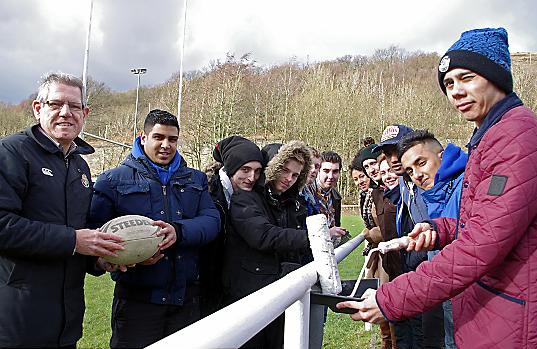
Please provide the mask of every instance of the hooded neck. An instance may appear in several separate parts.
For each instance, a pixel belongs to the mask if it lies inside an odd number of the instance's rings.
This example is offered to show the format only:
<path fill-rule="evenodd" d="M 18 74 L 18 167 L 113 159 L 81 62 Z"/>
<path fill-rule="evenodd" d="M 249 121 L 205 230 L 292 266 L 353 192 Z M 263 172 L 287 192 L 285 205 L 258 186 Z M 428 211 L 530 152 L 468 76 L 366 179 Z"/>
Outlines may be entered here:
<path fill-rule="evenodd" d="M 179 168 L 181 166 L 182 158 L 177 150 L 176 153 L 172 160 L 166 167 L 162 167 L 156 164 L 152 161 L 149 158 L 145 153 L 141 144 L 140 137 L 137 137 L 134 142 L 132 152 L 133 157 L 138 160 L 142 160 L 148 163 L 155 169 L 162 185 L 167 185 L 171 177 Z"/>
<path fill-rule="evenodd" d="M 434 181 L 435 185 L 441 183 L 448 181 L 457 176 L 465 170 L 466 164 L 468 160 L 468 156 L 461 148 L 454 145 L 450 143 L 446 147 L 442 154 L 442 158 L 440 166 L 435 176 Z"/>

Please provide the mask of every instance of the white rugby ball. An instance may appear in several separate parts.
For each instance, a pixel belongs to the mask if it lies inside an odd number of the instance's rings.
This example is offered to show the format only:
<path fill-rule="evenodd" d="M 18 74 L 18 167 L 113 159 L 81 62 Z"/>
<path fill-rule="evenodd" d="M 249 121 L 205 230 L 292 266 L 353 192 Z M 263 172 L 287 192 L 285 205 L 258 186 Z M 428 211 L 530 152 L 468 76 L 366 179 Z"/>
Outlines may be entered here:
<path fill-rule="evenodd" d="M 103 232 L 114 234 L 120 236 L 123 240 L 122 246 L 125 248 L 116 252 L 118 256 L 106 256 L 102 258 L 110 263 L 120 265 L 128 265 L 141 262 L 151 257 L 157 252 L 159 243 L 163 240 L 164 236 L 156 236 L 156 233 L 162 228 L 152 225 L 153 220 L 144 216 L 138 215 L 125 215 L 113 219 L 104 224 L 100 230 Z"/>

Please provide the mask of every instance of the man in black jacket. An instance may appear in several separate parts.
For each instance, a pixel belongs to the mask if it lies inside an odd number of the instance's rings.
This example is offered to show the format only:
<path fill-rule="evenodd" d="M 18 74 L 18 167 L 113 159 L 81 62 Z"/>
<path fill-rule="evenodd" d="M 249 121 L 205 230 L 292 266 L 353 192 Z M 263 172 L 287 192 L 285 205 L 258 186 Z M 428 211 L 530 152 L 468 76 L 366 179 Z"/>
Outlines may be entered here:
<path fill-rule="evenodd" d="M 263 149 L 271 159 L 265 171 L 266 183 L 258 183 L 252 191 L 239 190 L 233 193 L 230 210 L 233 229 L 227 238 L 223 277 L 226 298 L 228 302 L 233 302 L 252 293 L 277 280 L 286 272 L 286 267 L 292 263 L 299 265 L 302 253 L 308 249 L 309 243 L 304 223 L 307 211 L 299 196 L 299 192 L 305 185 L 311 164 L 310 151 L 304 143 L 299 141 L 292 141 L 282 146 L 271 145 Z M 245 344 L 244 348 L 280 348 L 283 343 L 283 314 Z"/>
<path fill-rule="evenodd" d="M 39 123 L 23 131 L 0 140 L 0 258 L 0 347 L 51 347 L 74 348 L 81 336 L 84 310 L 84 278 L 87 271 L 96 274 L 103 273 L 96 266 L 97 259 L 88 256 L 110 256 L 122 248 L 118 243 L 122 240 L 114 235 L 84 228 L 92 194 L 91 176 L 88 165 L 80 155 L 93 153 L 93 148 L 78 137 L 89 111 L 82 97 L 82 82 L 72 75 L 57 73 L 46 75 L 32 104 L 33 113 Z"/>
<path fill-rule="evenodd" d="M 256 144 L 249 140 L 240 136 L 235 135 L 226 138 L 217 143 L 213 152 L 213 157 L 216 162 L 210 165 L 206 172 L 209 178 L 209 192 L 220 214 L 220 232 L 216 240 L 203 247 L 200 253 L 200 289 L 201 295 L 200 304 L 201 316 L 204 317 L 224 307 L 222 281 L 222 264 L 224 257 L 224 246 L 225 240 L 232 228 L 229 210 L 232 193 L 238 190 L 252 191 L 255 184 L 261 176 L 265 162 L 262 152 Z"/>

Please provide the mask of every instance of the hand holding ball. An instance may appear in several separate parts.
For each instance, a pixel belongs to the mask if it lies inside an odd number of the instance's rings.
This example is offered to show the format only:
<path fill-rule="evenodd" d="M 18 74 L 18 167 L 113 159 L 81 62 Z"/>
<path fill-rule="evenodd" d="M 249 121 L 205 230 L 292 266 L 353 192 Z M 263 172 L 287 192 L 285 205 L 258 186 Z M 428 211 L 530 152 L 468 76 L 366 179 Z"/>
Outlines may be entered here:
<path fill-rule="evenodd" d="M 118 235 L 124 240 L 123 244 L 124 250 L 117 251 L 117 257 L 107 256 L 102 258 L 110 263 L 120 265 L 129 265 L 138 263 L 146 260 L 155 254 L 159 248 L 159 244 L 165 237 L 156 235 L 162 227 L 153 225 L 153 220 L 144 216 L 136 215 L 125 215 L 111 220 L 102 226 L 100 230 L 104 232 Z"/>

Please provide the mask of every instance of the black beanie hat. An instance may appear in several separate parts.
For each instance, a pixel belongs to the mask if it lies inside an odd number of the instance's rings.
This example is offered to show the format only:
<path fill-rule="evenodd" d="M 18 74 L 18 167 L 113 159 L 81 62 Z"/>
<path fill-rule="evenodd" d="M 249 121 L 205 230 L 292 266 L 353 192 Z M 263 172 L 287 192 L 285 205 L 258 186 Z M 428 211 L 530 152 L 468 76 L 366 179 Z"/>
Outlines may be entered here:
<path fill-rule="evenodd" d="M 445 74 L 450 70 L 454 68 L 466 68 L 482 76 L 491 82 L 507 94 L 511 93 L 513 89 L 513 80 L 511 72 L 511 62 L 509 50 L 507 31 L 503 28 L 486 28 L 467 31 L 462 33 L 460 39 L 451 46 L 440 61 L 438 68 L 438 80 L 443 93 L 446 94 L 446 89 L 443 82 Z"/>
<path fill-rule="evenodd" d="M 366 160 L 371 159 L 375 159 L 375 160 L 382 154 L 382 150 L 380 148 L 379 149 L 377 144 L 371 144 L 366 147 L 361 150 L 360 149 L 359 158 L 359 162 L 363 167 L 363 162 Z"/>
<path fill-rule="evenodd" d="M 233 176 L 238 169 L 243 165 L 251 161 L 259 161 L 263 167 L 265 165 L 262 153 L 256 144 L 246 138 L 239 136 L 230 136 L 217 143 L 213 152 L 214 159 L 224 165 L 224 170 L 229 176 Z"/>

